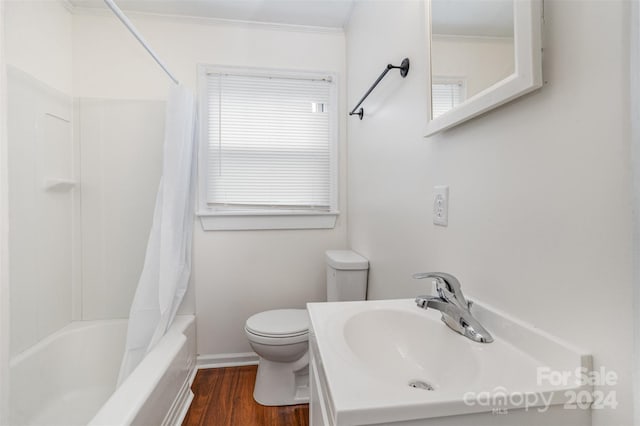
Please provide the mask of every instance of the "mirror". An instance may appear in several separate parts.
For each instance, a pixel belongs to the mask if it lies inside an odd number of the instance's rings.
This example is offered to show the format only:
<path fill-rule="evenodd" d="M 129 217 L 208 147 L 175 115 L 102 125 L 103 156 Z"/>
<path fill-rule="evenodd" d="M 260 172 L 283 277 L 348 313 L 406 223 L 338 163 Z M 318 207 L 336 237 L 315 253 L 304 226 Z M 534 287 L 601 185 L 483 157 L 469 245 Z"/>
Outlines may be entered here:
<path fill-rule="evenodd" d="M 541 55 L 541 5 L 539 0 L 430 0 L 427 5 L 428 38 L 429 54 L 430 119 L 427 128 L 427 136 L 445 130 L 542 86 Z"/>

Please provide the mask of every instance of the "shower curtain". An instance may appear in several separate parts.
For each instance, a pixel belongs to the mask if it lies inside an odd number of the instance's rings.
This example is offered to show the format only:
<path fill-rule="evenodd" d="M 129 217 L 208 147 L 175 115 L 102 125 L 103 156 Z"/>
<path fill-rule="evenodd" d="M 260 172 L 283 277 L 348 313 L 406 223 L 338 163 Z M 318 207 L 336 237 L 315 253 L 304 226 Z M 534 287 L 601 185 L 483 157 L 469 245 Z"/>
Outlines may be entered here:
<path fill-rule="evenodd" d="M 182 86 L 175 86 L 170 89 L 167 105 L 163 155 L 163 172 L 157 195 L 154 215 L 143 268 L 134 297 L 130 312 L 125 349 L 117 384 L 121 384 L 162 337 L 171 324 L 186 291 L 191 270 L 191 254 L 194 214 L 195 158 L 195 100 L 193 94 Z"/>

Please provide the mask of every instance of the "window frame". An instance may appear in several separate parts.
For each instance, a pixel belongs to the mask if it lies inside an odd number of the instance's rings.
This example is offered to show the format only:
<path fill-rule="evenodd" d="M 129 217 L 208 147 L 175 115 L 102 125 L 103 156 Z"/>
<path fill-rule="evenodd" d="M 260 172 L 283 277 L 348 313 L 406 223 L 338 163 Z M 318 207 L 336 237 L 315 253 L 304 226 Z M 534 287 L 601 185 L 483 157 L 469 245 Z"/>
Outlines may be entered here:
<path fill-rule="evenodd" d="M 336 74 L 331 72 L 305 71 L 271 68 L 240 67 L 205 64 L 198 64 L 198 78 L 197 82 L 199 114 L 198 135 L 199 135 L 197 185 L 197 205 L 196 214 L 200 219 L 204 231 L 223 230 L 257 230 L 280 229 L 334 229 L 339 212 L 338 206 L 339 196 L 339 134 L 338 79 Z M 231 207 L 213 207 L 207 204 L 208 115 L 208 100 L 207 79 L 209 73 L 227 73 L 237 75 L 314 79 L 321 78 L 330 78 L 332 83 L 330 87 L 329 153 L 330 157 L 330 203 L 329 210 L 312 210 L 277 208 L 260 208 L 242 209 Z"/>

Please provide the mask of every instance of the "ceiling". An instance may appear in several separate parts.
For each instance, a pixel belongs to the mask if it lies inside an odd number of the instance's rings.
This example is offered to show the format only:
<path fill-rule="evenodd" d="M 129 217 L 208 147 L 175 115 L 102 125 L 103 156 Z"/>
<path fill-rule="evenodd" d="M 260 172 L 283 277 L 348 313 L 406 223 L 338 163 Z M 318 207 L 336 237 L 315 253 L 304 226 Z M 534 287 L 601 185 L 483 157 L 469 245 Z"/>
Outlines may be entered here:
<path fill-rule="evenodd" d="M 324 27 L 337 28 L 342 28 L 346 25 L 352 6 L 353 0 L 115 0 L 119 7 L 125 12 L 130 11 L 165 14 L 213 18 L 231 20 Z M 105 3 L 101 0 L 70 0 L 72 5 L 79 8 L 106 9 Z"/>
<path fill-rule="evenodd" d="M 496 37 L 513 37 L 513 0 L 433 0 L 431 12 L 433 27 L 432 34 L 449 35 Z"/>

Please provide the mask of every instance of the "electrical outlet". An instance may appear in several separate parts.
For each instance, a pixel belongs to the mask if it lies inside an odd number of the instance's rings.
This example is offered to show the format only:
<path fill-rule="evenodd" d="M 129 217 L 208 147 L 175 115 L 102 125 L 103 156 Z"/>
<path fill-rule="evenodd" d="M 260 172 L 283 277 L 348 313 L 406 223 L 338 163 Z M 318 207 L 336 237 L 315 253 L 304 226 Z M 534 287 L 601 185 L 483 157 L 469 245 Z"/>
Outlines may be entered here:
<path fill-rule="evenodd" d="M 449 190 L 448 186 L 434 186 L 433 209 L 433 224 L 441 226 L 448 226 L 448 208 Z"/>

